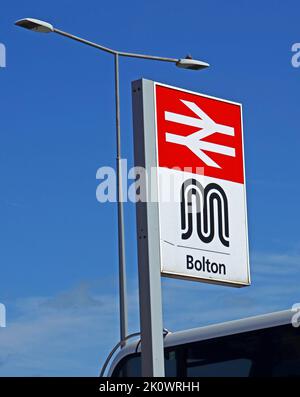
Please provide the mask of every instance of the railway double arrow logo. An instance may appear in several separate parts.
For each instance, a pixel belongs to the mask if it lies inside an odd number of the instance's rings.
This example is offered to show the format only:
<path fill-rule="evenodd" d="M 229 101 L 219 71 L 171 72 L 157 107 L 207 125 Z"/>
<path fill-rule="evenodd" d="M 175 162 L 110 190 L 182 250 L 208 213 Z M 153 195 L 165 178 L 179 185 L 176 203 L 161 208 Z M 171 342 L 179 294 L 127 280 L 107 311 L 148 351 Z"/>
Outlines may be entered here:
<path fill-rule="evenodd" d="M 212 160 L 204 151 L 217 153 L 228 156 L 235 157 L 235 150 L 234 148 L 202 140 L 207 137 L 215 133 L 219 133 L 225 135 L 234 136 L 234 128 L 232 127 L 216 123 L 197 105 L 193 102 L 182 100 L 180 101 L 191 110 L 198 117 L 192 117 L 171 112 L 165 111 L 165 120 L 181 124 L 200 128 L 199 130 L 187 136 L 183 136 L 167 132 L 166 133 L 166 142 L 187 146 L 186 147 L 190 150 L 207 165 L 212 167 L 221 168 L 219 164 Z"/>

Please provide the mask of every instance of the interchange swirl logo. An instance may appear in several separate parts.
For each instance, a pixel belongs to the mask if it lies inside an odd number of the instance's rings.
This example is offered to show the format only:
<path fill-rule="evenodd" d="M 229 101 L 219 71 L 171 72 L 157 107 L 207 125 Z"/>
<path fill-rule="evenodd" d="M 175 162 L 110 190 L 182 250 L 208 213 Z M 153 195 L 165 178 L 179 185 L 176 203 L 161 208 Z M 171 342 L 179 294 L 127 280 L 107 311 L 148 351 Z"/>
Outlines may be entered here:
<path fill-rule="evenodd" d="M 216 231 L 215 230 L 215 217 L 217 216 L 218 228 L 217 232 L 220 241 L 225 247 L 229 247 L 229 226 L 228 203 L 227 197 L 223 189 L 217 183 L 210 183 L 204 188 L 199 181 L 193 178 L 187 180 L 182 184 L 181 191 L 181 219 L 182 239 L 185 240 L 189 239 L 193 233 L 194 228 L 193 219 L 195 219 L 194 213 L 194 206 L 196 211 L 196 225 L 195 225 L 198 236 L 202 242 L 209 243 L 214 239 Z M 215 213 L 215 208 L 214 203 L 217 203 L 217 215 Z"/>

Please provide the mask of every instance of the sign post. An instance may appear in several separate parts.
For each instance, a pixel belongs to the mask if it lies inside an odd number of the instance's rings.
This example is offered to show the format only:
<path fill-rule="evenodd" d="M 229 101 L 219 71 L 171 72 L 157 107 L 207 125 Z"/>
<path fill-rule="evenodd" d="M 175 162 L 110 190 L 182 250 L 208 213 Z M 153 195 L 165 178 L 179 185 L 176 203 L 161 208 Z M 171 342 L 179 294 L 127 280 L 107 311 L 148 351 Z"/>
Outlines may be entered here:
<path fill-rule="evenodd" d="M 163 330 L 161 286 L 160 244 L 159 235 L 158 194 L 158 181 L 155 173 L 151 184 L 150 178 L 144 178 L 141 188 L 144 199 L 136 203 L 137 223 L 138 254 L 139 288 L 141 335 L 142 363 L 142 377 L 164 377 L 164 369 Z M 146 80 L 140 80 L 132 83 L 134 139 L 134 146 L 135 166 L 140 168 L 150 175 L 152 168 L 156 167 L 157 162 L 156 145 L 155 113 L 154 100 L 153 82 Z"/>
<path fill-rule="evenodd" d="M 163 339 L 161 297 L 161 276 L 239 287 L 250 285 L 244 162 L 242 120 L 242 108 L 240 104 L 142 79 L 133 83 L 134 140 L 135 144 L 135 165 L 143 168 L 145 175 L 140 175 L 141 200 L 137 204 L 137 222 L 138 246 L 140 302 L 142 345 L 142 367 L 144 376 L 159 376 L 145 374 L 152 365 L 152 374 L 163 370 L 163 362 L 160 368 L 157 360 L 163 360 Z"/>

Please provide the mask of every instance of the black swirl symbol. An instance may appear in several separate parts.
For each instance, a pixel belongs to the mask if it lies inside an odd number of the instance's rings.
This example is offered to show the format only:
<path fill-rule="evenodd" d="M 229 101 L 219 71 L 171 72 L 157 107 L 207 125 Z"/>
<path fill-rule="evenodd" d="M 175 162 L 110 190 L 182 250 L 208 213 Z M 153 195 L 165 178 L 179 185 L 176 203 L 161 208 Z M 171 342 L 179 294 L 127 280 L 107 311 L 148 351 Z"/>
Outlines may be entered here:
<path fill-rule="evenodd" d="M 215 235 L 215 216 L 217 216 L 218 232 L 219 239 L 224 246 L 229 247 L 229 231 L 228 208 L 228 202 L 227 197 L 223 189 L 215 183 L 208 184 L 205 188 L 195 179 L 188 179 L 182 184 L 181 191 L 181 219 L 182 239 L 186 240 L 190 238 L 193 232 L 193 219 L 196 219 L 196 223 L 197 233 L 201 241 L 208 243 L 212 241 Z M 217 215 L 215 213 L 215 208 L 214 203 L 216 203 Z M 194 213 L 194 207 L 196 211 L 196 217 Z"/>

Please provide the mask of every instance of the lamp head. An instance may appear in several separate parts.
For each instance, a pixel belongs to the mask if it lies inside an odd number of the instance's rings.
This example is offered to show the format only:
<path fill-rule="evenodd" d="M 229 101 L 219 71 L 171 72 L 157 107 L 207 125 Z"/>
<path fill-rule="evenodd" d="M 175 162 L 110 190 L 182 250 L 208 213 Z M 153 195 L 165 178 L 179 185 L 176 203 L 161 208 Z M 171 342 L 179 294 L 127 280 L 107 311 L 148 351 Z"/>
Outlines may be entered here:
<path fill-rule="evenodd" d="M 34 31 L 39 32 L 45 33 L 49 33 L 54 31 L 54 28 L 50 23 L 36 19 L 30 18 L 24 18 L 26 19 L 22 19 L 15 22 L 15 25 Z"/>
<path fill-rule="evenodd" d="M 185 58 L 180 59 L 176 62 L 176 66 L 180 68 L 188 69 L 193 70 L 200 70 L 206 68 L 210 66 L 208 63 L 198 60 L 192 59 L 193 58 L 189 55 Z"/>

